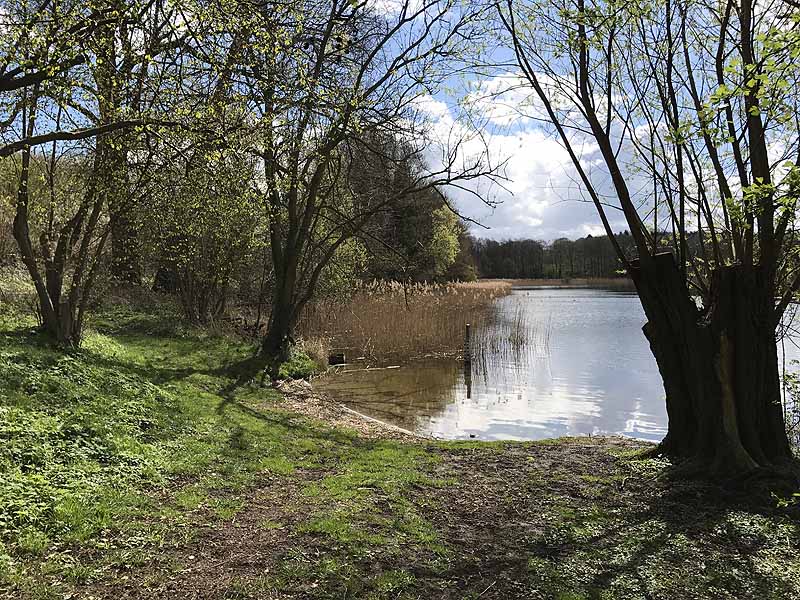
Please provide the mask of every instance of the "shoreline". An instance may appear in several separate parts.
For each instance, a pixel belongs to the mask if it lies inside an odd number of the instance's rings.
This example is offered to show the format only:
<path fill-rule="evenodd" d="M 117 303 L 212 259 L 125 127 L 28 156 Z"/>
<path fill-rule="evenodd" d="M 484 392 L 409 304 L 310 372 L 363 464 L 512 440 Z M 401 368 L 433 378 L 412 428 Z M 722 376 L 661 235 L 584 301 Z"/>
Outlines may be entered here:
<path fill-rule="evenodd" d="M 513 289 L 546 288 L 605 289 L 629 291 L 636 291 L 635 285 L 631 279 L 626 277 L 618 278 L 558 278 L 546 279 L 542 278 L 530 279 L 479 279 L 478 281 L 509 283 Z"/>
<path fill-rule="evenodd" d="M 165 600 L 341 600 L 430 600 L 471 598 L 510 600 L 652 598 L 792 598 L 800 596 L 800 506 L 779 507 L 769 493 L 737 495 L 706 483 L 664 479 L 669 462 L 642 455 L 651 444 L 623 437 L 574 437 L 525 442 L 472 440 L 448 441 L 417 436 L 355 412 L 298 381 L 267 388 L 237 384 L 232 362 L 249 357 L 247 345 L 198 332 L 175 335 L 134 328 L 90 334 L 85 352 L 65 357 L 49 348 L 29 345 L 26 322 L 1 322 L 6 351 L 0 354 L 0 367 L 14 375 L 0 382 L 12 412 L 0 411 L 0 425 L 10 434 L 0 456 L 10 466 L 18 456 L 34 456 L 36 468 L 13 471 L 10 487 L 0 480 L 0 491 L 28 511 L 7 513 L 0 546 L 0 597 Z"/>
<path fill-rule="evenodd" d="M 409 442 L 427 442 L 436 441 L 435 438 L 425 436 L 359 412 L 332 398 L 323 392 L 314 389 L 313 384 L 303 380 L 290 380 L 286 381 L 278 381 L 274 387 L 283 395 L 281 402 L 299 414 L 320 420 L 333 427 L 343 427 L 355 430 L 360 435 L 370 438 L 401 440 Z"/>

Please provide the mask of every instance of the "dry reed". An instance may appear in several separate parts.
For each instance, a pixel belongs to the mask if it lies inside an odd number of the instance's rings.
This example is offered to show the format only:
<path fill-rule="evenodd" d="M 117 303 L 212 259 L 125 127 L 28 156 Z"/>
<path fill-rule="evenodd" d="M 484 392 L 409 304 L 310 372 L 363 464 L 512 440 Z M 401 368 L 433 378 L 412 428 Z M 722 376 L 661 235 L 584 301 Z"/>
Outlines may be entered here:
<path fill-rule="evenodd" d="M 349 298 L 320 298 L 305 310 L 298 327 L 298 332 L 305 340 L 322 339 L 328 340 L 332 349 L 344 351 L 348 360 L 362 356 L 382 362 L 435 355 L 460 355 L 463 351 L 465 324 L 471 323 L 476 331 L 492 313 L 489 309 L 495 300 L 510 293 L 511 283 L 497 281 L 485 282 L 438 285 L 436 284 L 413 284 L 405 285 L 394 282 L 375 282 L 358 286 Z"/>

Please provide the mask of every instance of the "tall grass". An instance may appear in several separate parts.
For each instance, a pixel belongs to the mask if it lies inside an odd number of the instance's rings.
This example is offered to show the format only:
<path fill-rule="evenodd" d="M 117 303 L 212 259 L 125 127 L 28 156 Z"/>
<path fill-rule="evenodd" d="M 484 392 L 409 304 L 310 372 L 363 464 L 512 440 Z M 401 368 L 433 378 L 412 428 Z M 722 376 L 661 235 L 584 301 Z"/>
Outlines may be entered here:
<path fill-rule="evenodd" d="M 545 357 L 549 355 L 552 324 L 549 318 L 545 321 L 536 320 L 533 314 L 518 303 L 514 307 L 512 311 L 495 311 L 489 316 L 488 321 L 484 326 L 478 329 L 472 337 L 470 347 L 473 358 L 481 353 L 495 355 L 501 358 L 518 356 L 520 353 L 529 351 L 540 357 Z"/>
<path fill-rule="evenodd" d="M 331 298 L 319 299 L 307 308 L 298 326 L 298 332 L 305 339 L 324 339 L 332 349 L 344 351 L 348 360 L 361 356 L 383 362 L 387 361 L 435 355 L 459 355 L 463 352 L 465 325 L 470 322 L 476 332 L 492 313 L 490 308 L 495 300 L 511 292 L 511 283 L 499 281 L 445 284 L 402 284 L 394 282 L 375 282 L 358 286 L 348 298 Z"/>
<path fill-rule="evenodd" d="M 485 378 L 496 369 L 513 366 L 523 368 L 532 364 L 535 359 L 549 357 L 552 326 L 551 318 L 541 319 L 518 303 L 510 310 L 497 310 L 492 312 L 486 323 L 475 332 L 470 341 L 470 351 L 473 375 Z"/>

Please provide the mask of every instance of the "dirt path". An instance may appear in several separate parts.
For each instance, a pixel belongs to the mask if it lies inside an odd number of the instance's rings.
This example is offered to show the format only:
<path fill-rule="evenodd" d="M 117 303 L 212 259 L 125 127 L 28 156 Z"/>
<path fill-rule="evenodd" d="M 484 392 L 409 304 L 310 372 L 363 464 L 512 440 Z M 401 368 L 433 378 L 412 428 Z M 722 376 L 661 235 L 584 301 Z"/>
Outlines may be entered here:
<path fill-rule="evenodd" d="M 635 457 L 647 444 L 622 438 L 575 438 L 528 444 L 437 443 L 420 440 L 356 416 L 305 388 L 287 390 L 286 407 L 360 433 L 357 443 L 375 452 L 420 452 L 415 464 L 420 476 L 388 488 L 382 479 L 404 473 L 381 473 L 335 495 L 321 494 L 353 476 L 354 469 L 334 459 L 322 468 L 297 470 L 286 476 L 264 476 L 243 496 L 242 507 L 231 519 L 206 522 L 189 541 L 174 541 L 140 568 L 112 573 L 106 581 L 84 588 L 84 597 L 152 599 L 294 598 L 557 599 L 598 598 L 792 598 L 800 596 L 800 517 L 795 509 L 777 509 L 774 502 L 753 503 L 698 484 L 667 484 L 657 478 L 665 464 Z"/>

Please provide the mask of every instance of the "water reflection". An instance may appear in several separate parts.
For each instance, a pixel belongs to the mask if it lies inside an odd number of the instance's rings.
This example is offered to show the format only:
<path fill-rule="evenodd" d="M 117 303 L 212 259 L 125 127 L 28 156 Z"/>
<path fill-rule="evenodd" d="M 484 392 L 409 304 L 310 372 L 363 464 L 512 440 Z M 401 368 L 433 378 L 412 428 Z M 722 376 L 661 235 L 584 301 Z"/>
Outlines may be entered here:
<path fill-rule="evenodd" d="M 487 330 L 473 332 L 473 361 L 466 373 L 462 362 L 445 360 L 418 362 L 395 369 L 346 372 L 325 377 L 319 385 L 335 397 L 359 411 L 412 430 L 442 438 L 537 439 L 557 436 L 618 433 L 657 441 L 665 435 L 667 423 L 661 381 L 640 326 L 646 321 L 637 297 L 631 294 L 593 289 L 519 289 L 497 302 L 495 318 L 490 320 Z"/>

